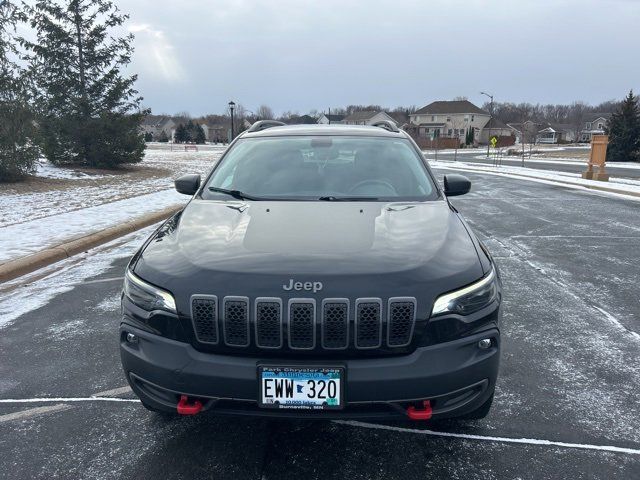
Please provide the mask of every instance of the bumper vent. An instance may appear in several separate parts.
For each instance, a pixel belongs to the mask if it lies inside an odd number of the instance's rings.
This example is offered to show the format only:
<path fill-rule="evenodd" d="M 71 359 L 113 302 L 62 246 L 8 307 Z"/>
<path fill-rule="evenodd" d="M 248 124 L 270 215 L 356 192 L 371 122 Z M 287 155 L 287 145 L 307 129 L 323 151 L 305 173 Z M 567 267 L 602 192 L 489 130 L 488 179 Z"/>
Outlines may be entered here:
<path fill-rule="evenodd" d="M 218 338 L 217 305 L 217 298 L 214 296 L 203 296 L 192 296 L 191 310 L 192 308 L 192 319 L 197 340 L 202 343 L 213 344 L 218 344 Z"/>
<path fill-rule="evenodd" d="M 289 347 L 293 349 L 313 349 L 315 346 L 315 300 L 296 299 L 289 302 Z"/>
<path fill-rule="evenodd" d="M 248 307 L 248 298 L 244 297 L 225 297 L 223 307 L 223 315 L 224 337 L 225 343 L 230 346 L 245 347 L 249 345 L 249 330 Z"/>

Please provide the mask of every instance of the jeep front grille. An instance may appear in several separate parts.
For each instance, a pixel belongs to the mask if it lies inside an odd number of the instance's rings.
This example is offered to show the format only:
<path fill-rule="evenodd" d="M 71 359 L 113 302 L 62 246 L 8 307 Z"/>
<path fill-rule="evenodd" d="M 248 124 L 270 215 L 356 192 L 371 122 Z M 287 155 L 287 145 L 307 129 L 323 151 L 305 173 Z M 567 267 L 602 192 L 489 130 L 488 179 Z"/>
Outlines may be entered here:
<path fill-rule="evenodd" d="M 193 295 L 191 302 L 191 315 L 196 339 L 199 343 L 216 345 L 222 342 L 229 347 L 248 347 L 252 345 L 260 349 L 321 350 L 334 350 L 354 348 L 360 350 L 383 348 L 402 348 L 411 344 L 417 315 L 417 305 L 414 297 L 392 297 L 384 302 L 379 298 L 359 298 L 352 304 L 348 298 L 326 298 L 317 305 L 316 299 L 291 299 L 283 306 L 282 298 L 260 297 L 251 301 L 248 297 L 226 296 L 219 302 L 214 295 Z"/>
<path fill-rule="evenodd" d="M 371 298 L 369 299 L 357 299 L 356 304 L 355 343 L 356 348 L 364 349 L 377 348 L 381 346 L 382 326 L 382 303 L 380 299 Z"/>
<path fill-rule="evenodd" d="M 345 299 L 326 299 L 323 301 L 321 331 L 322 329 L 322 347 L 325 349 L 347 349 L 349 342 L 349 302 Z"/>
<path fill-rule="evenodd" d="M 388 312 L 387 344 L 391 347 L 400 347 L 408 345 L 411 341 L 413 330 L 415 324 L 416 306 L 416 302 L 414 298 L 400 297 L 389 299 Z"/>
<path fill-rule="evenodd" d="M 192 296 L 191 308 L 192 318 L 195 334 L 199 342 L 210 344 L 218 344 L 217 297 L 209 295 Z"/>
<path fill-rule="evenodd" d="M 223 327 L 225 343 L 230 346 L 244 347 L 249 346 L 249 332 L 248 297 L 225 297 L 223 303 Z"/>
<path fill-rule="evenodd" d="M 257 298 L 255 304 L 255 314 L 256 320 L 255 325 L 257 346 L 261 348 L 282 348 L 282 304 L 280 299 L 276 298 Z"/>
<path fill-rule="evenodd" d="M 289 301 L 289 315 L 288 332 L 289 348 L 299 350 L 307 350 L 315 348 L 315 301 L 304 299 L 294 299 Z"/>

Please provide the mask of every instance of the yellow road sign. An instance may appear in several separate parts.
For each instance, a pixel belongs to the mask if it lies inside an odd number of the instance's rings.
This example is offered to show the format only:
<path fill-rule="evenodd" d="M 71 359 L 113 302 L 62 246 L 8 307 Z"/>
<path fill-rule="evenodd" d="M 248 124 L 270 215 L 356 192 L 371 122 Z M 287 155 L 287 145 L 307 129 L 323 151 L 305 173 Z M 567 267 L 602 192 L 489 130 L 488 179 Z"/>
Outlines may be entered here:
<path fill-rule="evenodd" d="M 490 142 L 493 148 L 495 148 L 498 141 L 497 137 L 496 136 L 492 136 L 490 139 Z"/>

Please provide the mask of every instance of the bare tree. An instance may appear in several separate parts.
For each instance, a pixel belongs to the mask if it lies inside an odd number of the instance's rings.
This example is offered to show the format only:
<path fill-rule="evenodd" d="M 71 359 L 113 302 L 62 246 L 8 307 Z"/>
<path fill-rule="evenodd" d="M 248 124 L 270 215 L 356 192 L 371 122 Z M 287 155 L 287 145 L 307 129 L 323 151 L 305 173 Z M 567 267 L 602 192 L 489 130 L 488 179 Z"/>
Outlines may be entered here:
<path fill-rule="evenodd" d="M 260 120 L 273 119 L 274 119 L 274 115 L 273 111 L 269 106 L 265 105 L 260 105 L 262 106 L 259 106 L 255 113 L 255 114 Z"/>

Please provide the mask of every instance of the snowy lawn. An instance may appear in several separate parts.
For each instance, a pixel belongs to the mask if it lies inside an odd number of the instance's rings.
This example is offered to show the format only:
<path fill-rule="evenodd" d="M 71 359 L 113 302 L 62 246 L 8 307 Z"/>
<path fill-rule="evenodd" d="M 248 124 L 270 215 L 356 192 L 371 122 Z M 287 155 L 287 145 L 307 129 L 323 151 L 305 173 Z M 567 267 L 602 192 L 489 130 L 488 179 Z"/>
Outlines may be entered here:
<path fill-rule="evenodd" d="M 36 252 L 49 246 L 133 219 L 144 214 L 186 202 L 188 198 L 175 192 L 172 180 L 185 173 L 195 173 L 206 174 L 219 159 L 225 148 L 216 146 L 195 152 L 148 149 L 141 164 L 113 172 L 102 170 L 97 172 L 85 169 L 78 170 L 54 167 L 47 162 L 40 162 L 37 177 L 24 183 L 5 185 L 0 189 L 0 263 Z"/>

